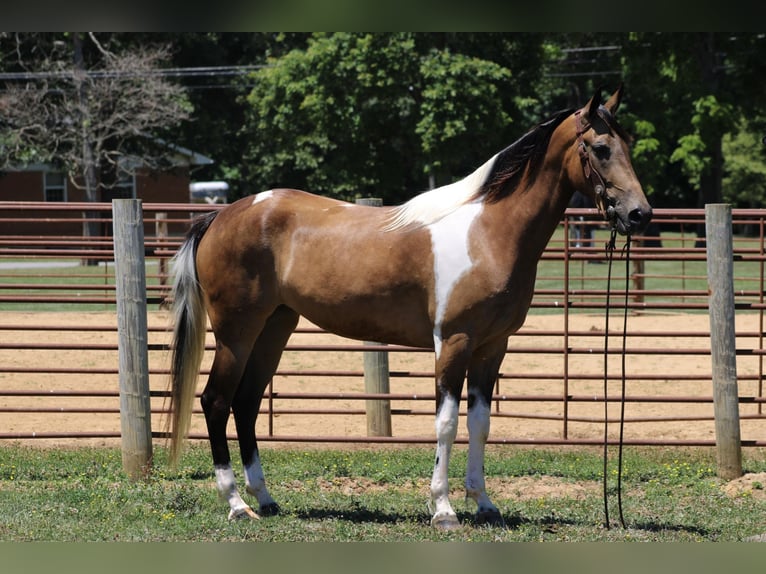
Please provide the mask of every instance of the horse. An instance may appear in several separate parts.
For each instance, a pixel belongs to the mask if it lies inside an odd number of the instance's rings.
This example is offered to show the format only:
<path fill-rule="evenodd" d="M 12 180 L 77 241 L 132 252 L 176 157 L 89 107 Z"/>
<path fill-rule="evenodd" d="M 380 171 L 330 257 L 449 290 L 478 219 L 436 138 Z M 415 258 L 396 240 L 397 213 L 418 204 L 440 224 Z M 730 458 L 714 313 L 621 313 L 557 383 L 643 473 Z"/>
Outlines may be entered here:
<path fill-rule="evenodd" d="M 622 84 L 602 103 L 599 89 L 581 109 L 565 110 L 538 124 L 460 181 L 420 193 L 401 205 L 382 207 L 358 205 L 293 189 L 271 189 L 243 198 L 194 221 L 174 259 L 169 435 L 171 463 L 177 462 L 188 428 L 204 346 L 207 315 L 215 337 L 215 354 L 208 379 L 201 396 L 218 492 L 229 505 L 229 519 L 275 515 L 281 510 L 267 488 L 256 438 L 255 423 L 264 392 L 277 368 L 283 350 L 301 315 L 326 330 L 348 338 L 434 349 L 436 394 L 435 417 L 436 451 L 430 487 L 431 526 L 444 531 L 461 526 L 449 500 L 448 465 L 457 430 L 459 404 L 466 376 L 469 444 L 464 486 L 467 498 L 476 501 L 476 524 L 503 525 L 502 515 L 485 491 L 484 454 L 490 428 L 490 400 L 509 337 L 523 325 L 533 296 L 537 264 L 576 189 L 592 198 L 606 221 L 623 236 L 641 232 L 653 215 L 629 157 L 629 137 L 614 118 L 624 90 Z M 257 500 L 257 512 L 240 496 L 225 435 L 229 414 L 233 413 L 247 493 Z"/>

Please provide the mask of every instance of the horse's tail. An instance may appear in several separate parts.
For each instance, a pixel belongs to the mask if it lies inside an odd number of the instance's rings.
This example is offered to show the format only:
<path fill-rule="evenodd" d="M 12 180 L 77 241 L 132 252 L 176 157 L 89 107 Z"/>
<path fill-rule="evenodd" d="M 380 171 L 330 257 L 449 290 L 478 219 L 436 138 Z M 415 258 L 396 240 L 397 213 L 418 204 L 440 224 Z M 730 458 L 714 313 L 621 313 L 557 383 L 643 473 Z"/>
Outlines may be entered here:
<path fill-rule="evenodd" d="M 174 280 L 172 292 L 173 302 L 172 312 L 174 325 L 171 349 L 170 414 L 167 423 L 170 436 L 170 464 L 175 466 L 179 458 L 183 441 L 188 433 L 199 370 L 203 358 L 206 333 L 206 311 L 202 290 L 197 280 L 196 263 L 197 246 L 218 212 L 213 212 L 198 218 L 194 221 L 181 247 L 173 259 Z"/>

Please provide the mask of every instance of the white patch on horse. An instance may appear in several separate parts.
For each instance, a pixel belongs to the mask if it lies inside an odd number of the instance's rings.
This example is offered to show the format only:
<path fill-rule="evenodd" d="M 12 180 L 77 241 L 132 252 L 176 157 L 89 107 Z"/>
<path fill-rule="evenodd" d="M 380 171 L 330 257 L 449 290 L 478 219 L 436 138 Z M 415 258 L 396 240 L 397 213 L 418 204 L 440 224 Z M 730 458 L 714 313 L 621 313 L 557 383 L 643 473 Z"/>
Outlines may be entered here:
<path fill-rule="evenodd" d="M 248 465 L 243 467 L 246 481 L 246 491 L 257 498 L 258 502 L 261 507 L 276 503 L 266 488 L 265 478 L 258 454 L 253 455 L 253 461 Z"/>
<path fill-rule="evenodd" d="M 490 432 L 490 408 L 482 396 L 474 389 L 469 389 L 469 406 L 467 418 L 467 425 L 469 433 L 469 447 L 465 481 L 466 497 L 474 500 L 477 504 L 480 511 L 498 511 L 487 495 L 485 487 L 484 466 L 485 446 Z"/>
<path fill-rule="evenodd" d="M 223 499 L 227 501 L 230 507 L 229 519 L 242 515 L 249 508 L 240 495 L 237 489 L 235 477 L 230 463 L 225 465 L 215 465 L 215 473 L 218 492 Z"/>
<path fill-rule="evenodd" d="M 490 173 L 497 157 L 497 153 L 473 172 L 459 181 L 421 193 L 400 206 L 395 207 L 387 224 L 382 228 L 388 232 L 402 229 L 410 225 L 427 226 L 435 223 L 467 204 L 485 182 Z"/>
<path fill-rule="evenodd" d="M 252 205 L 254 205 L 258 203 L 269 199 L 273 197 L 273 190 L 264 191 L 256 194 L 253 200 Z"/>
<path fill-rule="evenodd" d="M 437 360 L 441 352 L 442 340 L 442 322 L 444 318 L 451 293 L 461 277 L 471 269 L 472 263 L 469 251 L 469 233 L 471 225 L 481 212 L 483 206 L 482 202 L 477 201 L 472 203 L 466 204 L 434 223 L 427 226 L 431 236 L 434 265 L 434 288 L 436 304 L 433 333 Z"/>
<path fill-rule="evenodd" d="M 458 401 L 450 395 L 445 395 L 436 417 L 435 426 L 437 438 L 437 445 L 435 462 L 430 489 L 431 495 L 433 519 L 438 516 L 449 515 L 456 515 L 449 502 L 448 468 L 451 449 L 457 434 L 458 414 Z"/>

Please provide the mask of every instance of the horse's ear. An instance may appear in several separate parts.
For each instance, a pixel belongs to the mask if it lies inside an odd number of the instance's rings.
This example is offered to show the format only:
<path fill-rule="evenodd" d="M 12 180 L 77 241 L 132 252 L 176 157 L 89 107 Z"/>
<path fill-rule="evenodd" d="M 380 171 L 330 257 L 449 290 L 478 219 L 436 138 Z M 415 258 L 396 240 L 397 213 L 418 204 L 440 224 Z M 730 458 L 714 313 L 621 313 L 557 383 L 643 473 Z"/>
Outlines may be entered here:
<path fill-rule="evenodd" d="M 596 117 L 597 111 L 601 103 L 601 94 L 602 90 L 600 86 L 596 90 L 594 94 L 588 102 L 584 107 L 584 110 L 586 117 L 591 118 Z"/>
<path fill-rule="evenodd" d="M 621 100 L 623 92 L 623 83 L 620 83 L 614 93 L 610 97 L 605 104 L 605 106 L 610 113 L 615 116 Z"/>

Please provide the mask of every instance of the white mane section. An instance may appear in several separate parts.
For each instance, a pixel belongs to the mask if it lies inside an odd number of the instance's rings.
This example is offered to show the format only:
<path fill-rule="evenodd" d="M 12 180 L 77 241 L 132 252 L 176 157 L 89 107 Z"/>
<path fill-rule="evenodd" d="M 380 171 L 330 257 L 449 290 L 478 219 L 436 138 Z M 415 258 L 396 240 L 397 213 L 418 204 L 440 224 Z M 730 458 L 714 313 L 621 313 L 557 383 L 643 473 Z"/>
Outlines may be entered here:
<path fill-rule="evenodd" d="M 485 181 L 489 174 L 497 158 L 497 154 L 462 180 L 421 193 L 403 204 L 394 208 L 389 222 L 383 227 L 383 231 L 394 231 L 413 225 L 420 227 L 429 225 L 443 218 L 468 202 Z"/>

